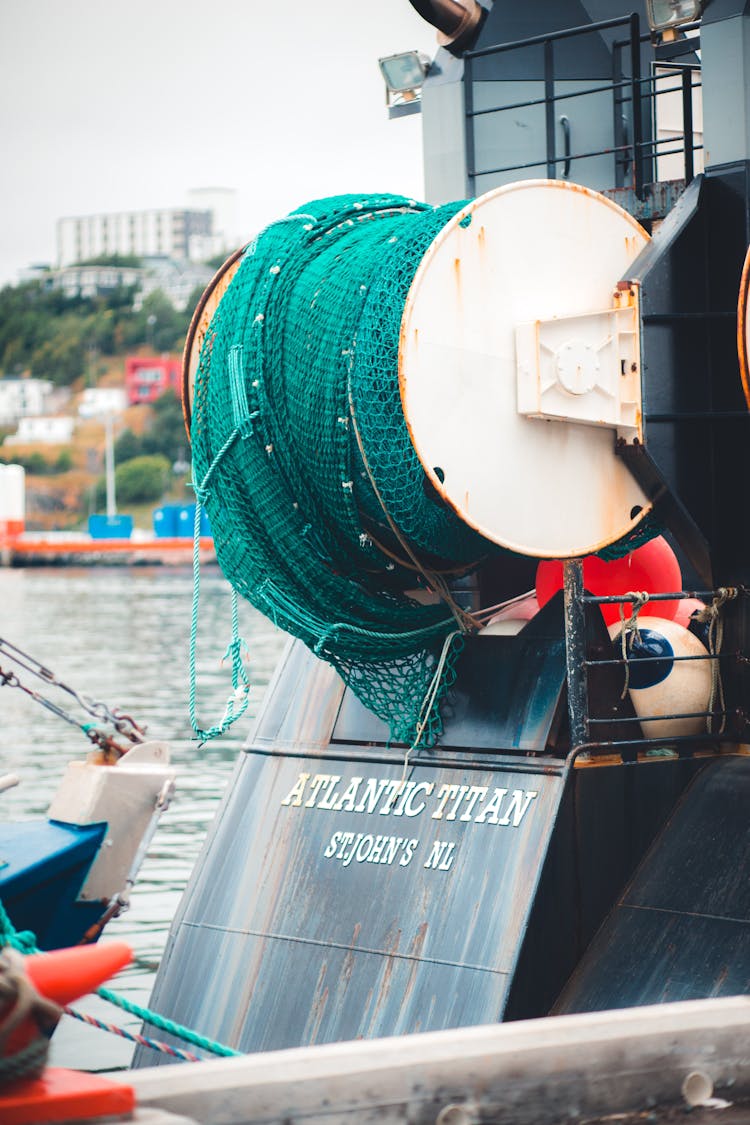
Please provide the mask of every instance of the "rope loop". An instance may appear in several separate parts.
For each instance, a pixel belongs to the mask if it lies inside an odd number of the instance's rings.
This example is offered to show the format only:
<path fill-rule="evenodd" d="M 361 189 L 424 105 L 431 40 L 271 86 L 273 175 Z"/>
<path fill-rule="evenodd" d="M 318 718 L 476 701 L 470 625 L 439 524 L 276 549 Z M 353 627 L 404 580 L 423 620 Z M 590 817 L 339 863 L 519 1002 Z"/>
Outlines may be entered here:
<path fill-rule="evenodd" d="M 23 956 L 8 944 L 0 955 L 0 1083 L 37 1076 L 43 1070 L 47 1057 L 50 1038 L 62 1013 L 61 1008 L 37 992 L 24 969 Z M 36 1029 L 32 1041 L 17 1051 L 8 1055 L 8 1043 L 13 1032 L 23 1023 L 30 1021 Z"/>
<path fill-rule="evenodd" d="M 211 494 L 209 489 L 193 482 L 192 486 L 197 502 L 204 508 Z"/>
<path fill-rule="evenodd" d="M 630 634 L 636 641 L 639 635 L 638 622 L 638 615 L 649 599 L 649 591 L 629 591 L 625 596 L 625 600 L 619 603 L 620 629 L 619 637 L 621 644 L 621 651 L 625 674 L 623 687 L 620 698 L 624 700 L 628 694 L 630 670 L 628 652 Z M 627 602 L 632 601 L 631 612 L 626 622 L 624 615 Z M 629 644 L 632 648 L 632 640 Z"/>
<path fill-rule="evenodd" d="M 192 728 L 201 747 L 207 742 L 224 734 L 246 712 L 250 698 L 250 686 L 242 658 L 243 652 L 249 653 L 248 645 L 239 635 L 238 593 L 232 587 L 231 604 L 232 634 L 221 663 L 231 656 L 232 664 L 232 681 L 233 693 L 228 697 L 223 715 L 219 722 L 206 729 L 199 725 L 196 716 L 196 699 L 197 685 L 196 658 L 200 595 L 200 529 L 202 504 L 197 492 L 193 540 L 193 596 L 189 652 L 189 716 Z"/>
<path fill-rule="evenodd" d="M 710 604 L 696 615 L 697 620 L 702 623 L 708 622 L 708 648 L 711 658 L 711 686 L 706 723 L 707 734 L 723 734 L 726 726 L 725 699 L 719 659 L 723 642 L 724 619 L 722 609 L 725 604 L 738 596 L 738 590 L 734 587 L 719 587 Z M 714 730 L 714 713 L 718 703 L 718 710 L 722 712 L 718 729 Z"/>

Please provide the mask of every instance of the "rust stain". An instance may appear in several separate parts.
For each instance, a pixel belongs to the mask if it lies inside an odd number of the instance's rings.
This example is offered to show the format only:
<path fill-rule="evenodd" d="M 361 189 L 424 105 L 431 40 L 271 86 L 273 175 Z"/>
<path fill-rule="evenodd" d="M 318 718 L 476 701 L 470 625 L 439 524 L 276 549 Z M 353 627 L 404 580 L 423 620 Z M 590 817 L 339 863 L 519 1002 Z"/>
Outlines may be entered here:
<path fill-rule="evenodd" d="M 456 298 L 458 303 L 460 304 L 462 300 L 462 286 L 461 263 L 461 258 L 454 258 L 453 263 L 453 271 L 456 290 Z"/>
<path fill-rule="evenodd" d="M 337 986 L 337 994 L 339 1001 L 347 988 L 352 976 L 355 960 L 355 948 L 358 942 L 361 931 L 361 923 L 356 923 L 349 946 L 349 949 L 346 954 L 343 963 Z"/>
<path fill-rule="evenodd" d="M 404 989 L 402 1000 L 402 1004 L 406 1004 L 409 1000 L 413 992 L 422 957 L 428 926 L 426 921 L 420 924 L 414 937 L 411 946 L 410 953 L 414 959 L 412 962 L 408 980 Z"/>
<path fill-rule="evenodd" d="M 414 937 L 410 951 L 410 955 L 417 958 L 421 957 L 426 937 L 428 927 L 428 923 L 425 921 L 420 924 Z"/>
<path fill-rule="evenodd" d="M 324 987 L 319 999 L 314 1004 L 312 1010 L 315 1016 L 311 1034 L 309 1040 L 309 1044 L 314 1044 L 317 1038 L 328 998 L 329 992 L 328 987 Z"/>
<path fill-rule="evenodd" d="M 308 1021 L 312 1020 L 311 1034 L 308 1038 L 309 1043 L 315 1043 L 320 1027 L 329 995 L 329 988 L 323 985 L 327 971 L 327 961 L 323 961 L 318 976 L 315 987 L 315 998 L 311 1006 Z"/>

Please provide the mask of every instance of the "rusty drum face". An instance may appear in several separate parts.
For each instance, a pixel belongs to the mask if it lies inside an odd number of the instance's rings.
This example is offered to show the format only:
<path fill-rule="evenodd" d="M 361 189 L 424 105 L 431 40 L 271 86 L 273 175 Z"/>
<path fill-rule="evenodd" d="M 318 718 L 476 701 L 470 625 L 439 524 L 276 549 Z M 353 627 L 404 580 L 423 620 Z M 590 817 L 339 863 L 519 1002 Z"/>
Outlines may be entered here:
<path fill-rule="evenodd" d="M 182 373 L 182 402 L 186 428 L 189 439 L 191 420 L 194 382 L 202 345 L 212 318 L 239 266 L 244 251 L 241 247 L 227 259 L 216 273 L 202 295 L 193 314 L 187 335 L 183 354 Z"/>
<path fill-rule="evenodd" d="M 495 543 L 536 558 L 586 555 L 614 542 L 633 530 L 651 510 L 651 502 L 616 452 L 617 443 L 642 441 L 638 288 L 623 280 L 649 237 L 631 216 L 599 193 L 562 181 L 526 181 L 497 189 L 473 201 L 446 226 L 425 255 L 410 290 L 401 326 L 399 377 L 404 412 L 416 451 L 434 487 L 465 521 Z"/>

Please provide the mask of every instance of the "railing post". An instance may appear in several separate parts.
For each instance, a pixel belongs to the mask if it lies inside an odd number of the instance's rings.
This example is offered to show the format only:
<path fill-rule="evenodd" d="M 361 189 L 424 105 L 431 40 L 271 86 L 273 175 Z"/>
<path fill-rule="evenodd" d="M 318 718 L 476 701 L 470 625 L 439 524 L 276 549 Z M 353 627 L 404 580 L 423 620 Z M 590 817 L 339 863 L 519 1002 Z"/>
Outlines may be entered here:
<path fill-rule="evenodd" d="M 630 19 L 631 76 L 632 124 L 634 181 L 634 189 L 636 197 L 640 200 L 644 198 L 644 169 L 643 138 L 641 107 L 641 75 L 640 52 L 640 21 L 637 13 L 632 13 Z"/>
<path fill-rule="evenodd" d="M 556 126 L 555 103 L 552 99 L 554 98 L 554 51 L 552 39 L 546 39 L 544 43 L 544 72 L 545 94 L 546 142 L 547 175 L 549 179 L 557 179 L 556 164 L 556 138 L 555 134 Z"/>
<path fill-rule="evenodd" d="M 570 725 L 571 749 L 575 749 L 589 741 L 588 720 L 588 700 L 586 659 L 583 565 L 579 558 L 564 561 L 563 568 L 564 610 L 569 721 Z"/>
<path fill-rule="evenodd" d="M 688 185 L 694 177 L 694 138 L 693 125 L 692 84 L 692 68 L 686 65 L 682 70 L 682 95 L 685 181 Z"/>
<path fill-rule="evenodd" d="M 465 55 L 464 60 L 464 99 L 465 143 L 467 183 L 467 196 L 472 197 L 476 194 L 475 155 L 475 145 L 473 115 L 474 110 L 473 103 L 473 63 L 470 55 Z"/>

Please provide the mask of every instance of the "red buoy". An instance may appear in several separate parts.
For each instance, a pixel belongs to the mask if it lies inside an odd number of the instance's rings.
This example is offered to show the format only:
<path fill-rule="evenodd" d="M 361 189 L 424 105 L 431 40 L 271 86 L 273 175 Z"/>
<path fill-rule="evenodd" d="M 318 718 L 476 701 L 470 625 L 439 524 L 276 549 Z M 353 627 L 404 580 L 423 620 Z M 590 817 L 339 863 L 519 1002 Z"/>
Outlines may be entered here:
<path fill-rule="evenodd" d="M 680 567 L 674 552 L 663 537 L 656 537 L 619 559 L 608 561 L 594 555 L 583 558 L 583 576 L 585 589 L 595 596 L 609 596 L 644 590 L 651 594 L 681 591 L 682 579 Z M 540 607 L 546 604 L 563 586 L 563 562 L 559 560 L 542 560 L 538 566 L 536 576 L 536 592 Z M 677 612 L 678 600 L 648 602 L 648 616 L 674 619 Z M 613 603 L 600 606 L 605 622 L 609 625 L 620 620 L 620 604 Z M 625 603 L 623 609 L 626 619 L 632 611 L 632 603 Z"/>

